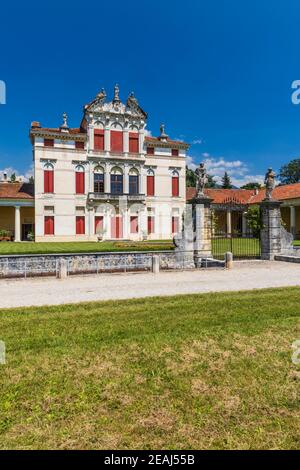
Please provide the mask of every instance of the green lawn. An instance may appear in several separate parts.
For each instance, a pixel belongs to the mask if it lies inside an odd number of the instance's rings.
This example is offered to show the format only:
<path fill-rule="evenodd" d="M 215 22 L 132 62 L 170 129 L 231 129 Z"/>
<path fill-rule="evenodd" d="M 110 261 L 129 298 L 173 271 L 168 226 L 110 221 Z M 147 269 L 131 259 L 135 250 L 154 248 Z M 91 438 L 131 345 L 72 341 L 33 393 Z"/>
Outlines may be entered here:
<path fill-rule="evenodd" d="M 213 255 L 217 258 L 224 259 L 224 253 L 228 252 L 232 252 L 234 257 L 236 258 L 248 256 L 251 258 L 256 258 L 260 257 L 260 240 L 255 238 L 212 238 L 212 249 Z"/>
<path fill-rule="evenodd" d="M 136 449 L 199 449 L 300 449 L 299 404 L 300 366 L 293 365 L 291 358 L 291 344 L 300 337 L 300 288 L 288 288 L 236 293 L 198 295 L 11 310 L 0 310 L 0 339 L 5 341 L 7 349 L 7 365 L 0 365 L 0 449 Z"/>
<path fill-rule="evenodd" d="M 30 242 L 22 242 L 18 243 L 10 242 L 0 242 L 0 255 L 29 254 L 40 254 L 63 253 L 78 253 L 97 252 L 120 251 L 158 251 L 172 249 L 174 244 L 170 241 L 157 241 L 135 242 L 121 242 L 44 242 L 40 243 Z"/>

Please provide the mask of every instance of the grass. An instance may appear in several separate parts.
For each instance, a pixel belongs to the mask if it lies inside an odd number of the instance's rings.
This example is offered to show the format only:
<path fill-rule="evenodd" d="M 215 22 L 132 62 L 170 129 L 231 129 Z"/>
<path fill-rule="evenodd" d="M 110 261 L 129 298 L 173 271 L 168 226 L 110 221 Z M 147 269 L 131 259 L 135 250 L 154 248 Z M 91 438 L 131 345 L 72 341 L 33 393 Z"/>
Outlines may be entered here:
<path fill-rule="evenodd" d="M 173 249 L 173 242 L 166 240 L 168 241 L 156 241 L 134 242 L 83 242 L 22 242 L 18 243 L 10 242 L 0 242 L 0 255 L 34 254 L 69 253 L 78 253 L 118 251 L 159 251 Z"/>
<path fill-rule="evenodd" d="M 215 449 L 299 449 L 299 390 L 300 368 L 291 362 L 291 344 L 300 337 L 300 288 L 287 288 L 237 293 L 223 293 L 83 304 L 67 306 L 0 310 L 0 339 L 5 341 L 7 349 L 7 365 L 0 365 L 0 448 L 7 449 Z"/>
<path fill-rule="evenodd" d="M 238 258 L 247 256 L 255 258 L 260 256 L 260 240 L 255 238 L 212 238 L 212 251 L 214 256 L 218 258 L 223 258 L 225 252 L 232 252 L 234 257 Z"/>

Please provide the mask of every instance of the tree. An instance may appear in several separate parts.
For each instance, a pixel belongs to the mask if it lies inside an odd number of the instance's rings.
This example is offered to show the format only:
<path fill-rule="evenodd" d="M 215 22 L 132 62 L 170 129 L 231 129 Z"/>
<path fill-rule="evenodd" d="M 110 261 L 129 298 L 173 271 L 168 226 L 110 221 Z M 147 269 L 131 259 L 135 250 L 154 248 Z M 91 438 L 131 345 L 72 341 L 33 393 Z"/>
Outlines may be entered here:
<path fill-rule="evenodd" d="M 261 211 L 259 206 L 257 205 L 253 205 L 248 208 L 246 215 L 247 222 L 248 226 L 251 230 L 252 233 L 254 237 L 259 238 L 261 229 L 262 229 L 262 224 Z"/>
<path fill-rule="evenodd" d="M 34 177 L 32 176 L 29 177 L 29 182 L 30 184 L 34 184 Z"/>
<path fill-rule="evenodd" d="M 256 182 L 250 182 L 246 184 L 242 186 L 241 185 L 241 189 L 261 189 L 261 187 L 262 187 L 260 183 Z"/>
<path fill-rule="evenodd" d="M 208 182 L 206 186 L 208 188 L 216 188 L 218 187 L 216 181 L 215 181 L 213 176 L 209 175 L 207 175 L 208 177 Z"/>
<path fill-rule="evenodd" d="M 195 172 L 191 169 L 189 169 L 186 165 L 186 186 L 189 187 L 195 187 L 196 185 L 196 177 Z"/>
<path fill-rule="evenodd" d="M 15 182 L 16 180 L 16 174 L 14 173 L 12 173 L 10 178 L 11 182 Z"/>
<path fill-rule="evenodd" d="M 232 189 L 232 185 L 230 177 L 226 171 L 225 170 L 224 176 L 222 178 L 222 188 L 225 189 Z"/>
<path fill-rule="evenodd" d="M 282 166 L 279 173 L 279 178 L 282 184 L 291 184 L 300 182 L 300 159 L 294 159 L 287 164 Z"/>

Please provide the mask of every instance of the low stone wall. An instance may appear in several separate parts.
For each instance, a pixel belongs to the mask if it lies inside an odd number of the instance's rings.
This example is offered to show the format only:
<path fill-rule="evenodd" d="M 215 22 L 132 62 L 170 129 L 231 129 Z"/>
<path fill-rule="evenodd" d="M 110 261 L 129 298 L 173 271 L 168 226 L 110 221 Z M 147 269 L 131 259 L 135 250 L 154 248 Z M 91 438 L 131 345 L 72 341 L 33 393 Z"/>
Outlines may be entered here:
<path fill-rule="evenodd" d="M 76 254 L 60 254 L 38 255 L 0 256 L 0 278 L 32 277 L 35 276 L 55 276 L 58 272 L 61 260 L 65 260 L 67 264 L 67 271 L 68 275 L 95 273 L 115 272 L 152 271 L 152 261 L 153 255 L 159 255 L 160 270 L 179 269 L 184 267 L 177 258 L 175 252 L 171 251 L 165 252 L 120 252 L 98 253 Z"/>

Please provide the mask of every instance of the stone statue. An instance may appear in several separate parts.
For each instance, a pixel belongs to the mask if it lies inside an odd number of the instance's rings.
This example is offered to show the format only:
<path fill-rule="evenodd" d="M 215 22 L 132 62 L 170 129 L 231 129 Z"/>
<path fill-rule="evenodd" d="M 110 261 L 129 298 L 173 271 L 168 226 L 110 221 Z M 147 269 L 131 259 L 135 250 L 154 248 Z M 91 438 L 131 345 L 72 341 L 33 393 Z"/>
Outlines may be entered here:
<path fill-rule="evenodd" d="M 117 83 L 114 88 L 114 97 L 113 101 L 114 103 L 118 103 L 120 102 L 119 91 L 119 87 Z"/>
<path fill-rule="evenodd" d="M 204 190 L 205 186 L 208 182 L 208 178 L 205 167 L 204 168 L 204 163 L 200 163 L 199 167 L 195 170 L 196 178 L 197 176 L 196 191 L 196 196 L 197 198 L 201 198 L 205 197 Z"/>
<path fill-rule="evenodd" d="M 269 168 L 265 176 L 264 185 L 265 183 L 266 189 L 266 200 L 272 200 L 272 194 L 275 187 L 275 179 L 276 175 L 272 168 Z"/>
<path fill-rule="evenodd" d="M 165 124 L 161 124 L 160 127 L 160 134 L 159 139 L 163 141 L 167 141 L 168 140 L 168 136 L 165 131 Z"/>

